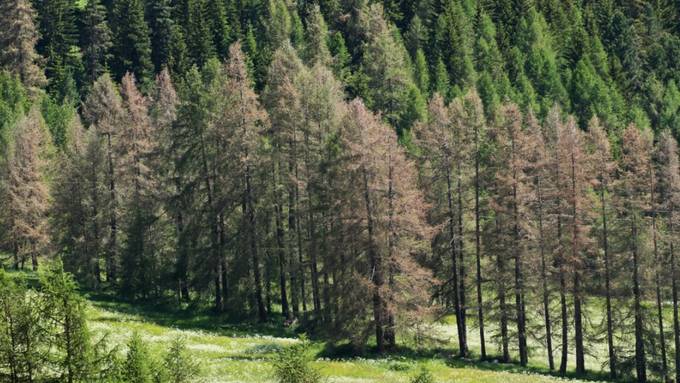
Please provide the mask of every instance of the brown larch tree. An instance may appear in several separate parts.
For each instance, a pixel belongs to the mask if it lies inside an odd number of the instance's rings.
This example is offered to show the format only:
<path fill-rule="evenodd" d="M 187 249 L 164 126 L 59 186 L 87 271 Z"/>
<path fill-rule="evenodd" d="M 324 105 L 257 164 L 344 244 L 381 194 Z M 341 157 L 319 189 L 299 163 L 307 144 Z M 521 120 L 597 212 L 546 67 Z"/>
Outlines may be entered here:
<path fill-rule="evenodd" d="M 276 243 L 279 260 L 281 297 L 283 313 L 289 320 L 299 316 L 300 300 L 304 300 L 304 271 L 302 267 L 302 248 L 297 245 L 301 242 L 298 221 L 297 208 L 297 199 L 299 195 L 299 186 L 296 180 L 298 168 L 297 164 L 298 126 L 301 120 L 300 93 L 297 84 L 303 65 L 291 45 L 287 44 L 275 52 L 268 73 L 268 81 L 263 96 L 263 102 L 271 118 L 271 123 L 269 133 L 272 143 L 271 159 L 273 171 L 273 195 L 275 214 Z M 290 309 L 287 308 L 286 279 L 286 271 L 290 280 Z M 287 201 L 287 209 L 284 211 L 285 197 Z M 287 218 L 283 215 L 287 210 Z"/>
<path fill-rule="evenodd" d="M 551 288 L 550 277 L 552 269 L 549 259 L 547 220 L 547 208 L 546 193 L 548 189 L 547 185 L 550 179 L 550 159 L 543 135 L 542 128 L 533 113 L 530 111 L 525 117 L 526 135 L 528 140 L 531 144 L 528 150 L 528 162 L 527 175 L 533 179 L 530 180 L 532 190 L 533 200 L 530 205 L 534 221 L 534 235 L 539 257 L 542 306 L 545 334 L 545 345 L 548 358 L 548 365 L 551 372 L 555 367 L 553 353 L 553 343 L 551 309 Z"/>
<path fill-rule="evenodd" d="M 677 234 L 677 212 L 680 201 L 680 168 L 678 157 L 677 143 L 669 131 L 663 131 L 659 138 L 656 154 L 658 165 L 658 170 L 659 210 L 665 216 L 666 226 L 666 235 L 664 239 L 667 248 L 671 282 L 671 288 L 673 311 L 673 323 L 675 358 L 675 381 L 680 383 L 680 352 L 676 351 L 680 348 L 680 316 L 678 308 L 678 274 L 675 253 L 675 238 Z"/>
<path fill-rule="evenodd" d="M 497 255 L 502 266 L 508 261 L 512 260 L 514 267 L 513 290 L 515 297 L 515 317 L 517 324 L 518 347 L 521 365 L 525 366 L 528 362 L 527 334 L 526 321 L 526 278 L 524 274 L 524 266 L 527 249 L 526 238 L 530 235 L 528 202 L 531 198 L 528 186 L 529 179 L 525 171 L 529 165 L 526 163 L 528 143 L 522 127 L 522 116 L 517 105 L 507 104 L 500 109 L 494 134 L 496 146 L 495 150 L 496 162 L 495 186 L 491 195 L 490 204 L 495 213 L 497 240 L 502 244 Z M 502 309 L 501 316 L 509 317 L 509 313 Z"/>
<path fill-rule="evenodd" d="M 268 122 L 268 117 L 266 113 L 260 106 L 257 96 L 252 87 L 252 83 L 248 76 L 245 58 L 241 50 L 241 46 L 238 42 L 229 47 L 229 59 L 226 65 L 226 73 L 225 94 L 230 106 L 223 111 L 219 119 L 219 123 L 224 125 L 229 133 L 223 140 L 226 146 L 222 149 L 234 155 L 229 178 L 238 184 L 233 187 L 242 200 L 243 217 L 245 225 L 248 250 L 251 261 L 251 270 L 253 274 L 254 292 L 257 309 L 258 317 L 261 322 L 267 321 L 267 314 L 263 297 L 260 258 L 258 250 L 256 213 L 258 186 L 254 184 L 261 160 L 258 156 L 262 136 Z"/>
<path fill-rule="evenodd" d="M 29 258 L 34 272 L 38 267 L 38 258 L 48 247 L 48 210 L 50 206 L 50 194 L 47 182 L 47 171 L 50 140 L 38 108 L 34 107 L 28 113 L 17 122 L 14 132 L 14 142 L 7 163 L 3 201 L 3 210 L 2 214 L 6 216 L 3 220 L 8 226 L 6 236 L 9 240 L 13 255 L 15 269 L 24 268 L 25 261 Z"/>
<path fill-rule="evenodd" d="M 569 117 L 567 121 L 558 132 L 559 136 L 558 158 L 564 179 L 561 200 L 566 202 L 569 208 L 561 212 L 561 216 L 565 218 L 565 225 L 569 232 L 569 240 L 565 242 L 565 251 L 563 255 L 561 273 L 571 273 L 573 277 L 572 286 L 574 325 L 576 364 L 576 373 L 585 374 L 585 358 L 583 320 L 583 304 L 582 277 L 585 267 L 584 255 L 589 249 L 588 233 L 589 229 L 587 214 L 591 211 L 588 206 L 587 191 L 588 184 L 586 168 L 586 160 L 583 150 L 583 133 L 577 126 L 574 117 Z"/>
<path fill-rule="evenodd" d="M 417 256 L 429 239 L 430 229 L 420 208 L 425 204 L 420 193 L 417 189 L 414 165 L 406 160 L 404 151 L 399 146 L 393 128 L 381 122 L 359 101 L 353 101 L 349 106 L 348 120 L 345 126 L 346 137 L 351 157 L 348 169 L 351 183 L 359 186 L 349 198 L 354 201 L 362 201 L 356 206 L 364 205 L 361 213 L 357 212 L 355 223 L 363 233 L 359 241 L 360 252 L 364 254 L 367 268 L 363 270 L 363 280 L 355 281 L 355 288 L 361 289 L 370 288 L 375 333 L 378 352 L 383 352 L 387 346 L 393 346 L 387 337 L 392 327 L 391 318 L 394 317 L 395 324 L 402 319 L 406 328 L 410 325 L 409 321 L 424 319 L 423 312 L 428 300 L 427 288 L 432 282 L 431 275 L 419 262 Z"/>
<path fill-rule="evenodd" d="M 608 353 L 608 362 L 611 379 L 617 378 L 617 361 L 614 342 L 614 322 L 612 310 L 612 265 L 608 222 L 610 218 L 610 207 L 611 203 L 609 195 L 611 181 L 614 173 L 616 164 L 613 160 L 609 140 L 605 131 L 597 118 L 593 117 L 589 122 L 587 141 L 589 149 L 590 170 L 592 175 L 591 181 L 599 203 L 600 239 L 600 246 L 604 263 L 605 295 L 606 325 Z"/>
<path fill-rule="evenodd" d="M 118 231 L 119 200 L 120 196 L 117 189 L 117 182 L 118 172 L 116 163 L 115 142 L 119 133 L 119 125 L 124 115 L 121 98 L 109 74 L 103 74 L 95 83 L 83 105 L 83 116 L 90 129 L 94 129 L 103 136 L 106 156 L 105 182 L 108 187 L 108 195 L 105 202 L 101 202 L 106 209 L 105 214 L 109 222 L 109 232 L 107 237 L 106 262 L 105 270 L 108 282 L 115 284 L 117 277 L 117 268 L 119 248 Z"/>
<path fill-rule="evenodd" d="M 618 174 L 615 185 L 617 213 L 628 231 L 628 235 L 624 245 L 632 263 L 632 270 L 630 284 L 633 291 L 633 300 L 635 344 L 635 361 L 636 377 L 638 382 L 647 382 L 647 366 L 644 333 L 644 322 L 642 280 L 643 253 L 642 238 L 644 230 L 644 214 L 649 208 L 649 194 L 650 190 L 649 167 L 651 148 L 651 139 L 648 132 L 641 132 L 635 125 L 631 124 L 623 131 L 621 154 L 619 161 Z"/>
<path fill-rule="evenodd" d="M 34 93 L 40 87 L 46 85 L 47 80 L 41 66 L 43 58 L 34 50 L 40 36 L 35 23 L 36 13 L 29 0 L 1 0 L 0 5 L 0 12 L 3 16 L 0 22 L 0 67 L 18 75 L 22 82 Z"/>
<path fill-rule="evenodd" d="M 432 209 L 429 213 L 430 222 L 440 230 L 434 238 L 433 250 L 448 253 L 451 263 L 451 273 L 445 273 L 449 279 L 445 283 L 444 289 L 451 292 L 452 301 L 455 314 L 460 356 L 464 356 L 467 349 L 460 290 L 458 266 L 459 258 L 456 250 L 456 226 L 457 222 L 455 202 L 456 194 L 454 179 L 456 150 L 460 147 L 450 108 L 446 106 L 443 97 L 435 93 L 429 104 L 429 118 L 427 123 L 417 124 L 414 130 L 416 142 L 422 149 L 422 164 L 423 180 L 427 198 L 432 203 Z"/>
<path fill-rule="evenodd" d="M 466 118 L 466 128 L 473 145 L 471 156 L 473 157 L 474 169 L 473 183 L 474 193 L 475 246 L 476 286 L 477 320 L 478 320 L 480 343 L 480 357 L 482 360 L 486 359 L 486 345 L 484 323 L 484 306 L 482 286 L 483 277 L 482 274 L 482 250 L 481 231 L 482 209 L 481 193 L 484 186 L 484 180 L 483 178 L 485 162 L 484 154 L 486 143 L 486 124 L 484 111 L 482 102 L 477 92 L 473 88 L 463 99 L 463 106 L 465 110 Z"/>

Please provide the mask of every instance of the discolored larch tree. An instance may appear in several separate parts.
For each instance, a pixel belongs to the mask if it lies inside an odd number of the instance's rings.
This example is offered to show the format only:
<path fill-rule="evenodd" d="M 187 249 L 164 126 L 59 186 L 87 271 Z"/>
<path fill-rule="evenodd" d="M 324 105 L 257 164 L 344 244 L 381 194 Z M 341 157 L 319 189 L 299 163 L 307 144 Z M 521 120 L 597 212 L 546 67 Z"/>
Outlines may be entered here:
<path fill-rule="evenodd" d="M 427 198 L 432 203 L 432 208 L 428 215 L 431 223 L 440 229 L 434 238 L 433 250 L 448 253 L 451 263 L 451 273 L 445 273 L 450 278 L 446 283 L 445 290 L 451 292 L 452 303 L 455 315 L 460 355 L 465 355 L 467 348 L 466 338 L 461 301 L 458 266 L 459 259 L 456 244 L 457 235 L 456 230 L 457 221 L 455 201 L 456 193 L 454 182 L 455 162 L 456 152 L 461 146 L 458 141 L 457 130 L 453 123 L 460 123 L 460 120 L 454 122 L 451 115 L 451 110 L 439 94 L 435 94 L 429 104 L 429 118 L 427 123 L 417 124 L 414 130 L 417 145 L 421 148 L 421 168 L 424 175 L 423 180 Z"/>
<path fill-rule="evenodd" d="M 119 258 L 119 241 L 118 237 L 119 223 L 119 202 L 120 196 L 117 187 L 118 170 L 115 149 L 116 140 L 120 132 L 120 124 L 124 114 L 121 99 L 115 85 L 108 74 L 104 74 L 97 79 L 83 105 L 83 112 L 84 120 L 90 129 L 94 129 L 104 139 L 104 154 L 106 158 L 104 182 L 107 186 L 108 192 L 105 200 L 100 202 L 105 209 L 102 213 L 107 217 L 109 228 L 107 238 L 107 246 L 105 256 L 105 268 L 107 282 L 116 284 Z"/>
<path fill-rule="evenodd" d="M 590 164 L 589 169 L 592 173 L 591 181 L 599 203 L 599 219 L 600 225 L 599 229 L 600 245 L 604 266 L 605 290 L 606 330 L 607 334 L 608 362 L 611 379 L 617 378 L 617 360 L 614 342 L 614 320 L 612 310 L 612 301 L 613 297 L 612 286 L 612 256 L 610 246 L 610 229 L 608 223 L 611 217 L 611 204 L 610 187 L 615 170 L 616 164 L 613 159 L 609 140 L 605 131 L 597 118 L 592 118 L 588 124 L 587 145 Z"/>
<path fill-rule="evenodd" d="M 8 226 L 6 236 L 10 242 L 9 247 L 12 252 L 14 267 L 23 269 L 26 260 L 30 260 L 33 271 L 37 270 L 39 256 L 46 250 L 49 243 L 48 238 L 48 211 L 50 204 L 49 186 L 47 182 L 48 170 L 48 156 L 50 152 L 50 143 L 44 122 L 38 109 L 34 107 L 29 111 L 27 115 L 19 119 L 14 130 L 14 140 L 3 176 L 3 188 L 2 203 L 4 207 L 2 212 L 3 220 Z"/>
<path fill-rule="evenodd" d="M 680 167 L 678 160 L 677 142 L 668 131 L 662 131 L 657 144 L 656 155 L 658 171 L 659 210 L 665 218 L 666 224 L 666 235 L 662 238 L 666 244 L 666 248 L 668 255 L 668 264 L 670 273 L 673 315 L 673 338 L 675 351 L 675 382 L 680 381 L 680 368 L 676 367 L 680 365 L 680 352 L 676 352 L 680 347 L 680 318 L 678 308 L 678 275 L 675 252 L 675 237 L 677 233 L 677 212 L 680 201 Z"/>
<path fill-rule="evenodd" d="M 348 197 L 351 202 L 345 205 L 361 207 L 353 222 L 361 234 L 356 244 L 363 268 L 360 279 L 354 281 L 355 289 L 368 289 L 372 293 L 361 301 L 372 306 L 373 323 L 378 353 L 394 345 L 390 334 L 403 320 L 402 326 L 409 327 L 415 321 L 424 320 L 428 299 L 427 287 L 432 283 L 431 274 L 421 265 L 416 256 L 430 238 L 430 228 L 425 221 L 424 212 L 420 209 L 425 203 L 417 187 L 414 165 L 406 159 L 403 149 L 398 146 L 396 135 L 391 127 L 381 122 L 356 99 L 349 106 L 348 120 L 345 125 L 347 144 L 351 158 L 347 164 L 348 176 L 352 185 L 359 185 Z"/>
<path fill-rule="evenodd" d="M 545 332 L 545 345 L 550 371 L 555 369 L 553 350 L 553 335 L 551 309 L 551 279 L 552 269 L 549 251 L 549 240 L 547 198 L 549 188 L 550 172 L 549 163 L 550 159 L 543 135 L 542 128 L 533 113 L 529 112 L 525 117 L 525 135 L 531 144 L 528 150 L 528 166 L 526 170 L 527 176 L 531 178 L 530 183 L 533 199 L 529 203 L 532 214 L 536 246 L 538 247 L 540 284 L 541 288 L 542 310 Z"/>
<path fill-rule="evenodd" d="M 583 152 L 583 133 L 577 126 L 574 117 L 569 117 L 558 132 L 559 147 L 557 155 L 563 170 L 561 174 L 564 179 L 561 199 L 566 202 L 568 208 L 559 213 L 565 218 L 567 229 L 570 233 L 569 240 L 565 242 L 565 251 L 563 255 L 561 274 L 567 272 L 572 274 L 572 295 L 574 307 L 573 311 L 574 319 L 573 318 L 575 342 L 576 372 L 580 374 L 585 374 L 585 358 L 583 316 L 583 304 L 584 294 L 582 288 L 582 275 L 585 271 L 585 258 L 590 246 L 589 236 L 588 215 L 591 210 L 588 202 L 587 191 L 589 184 L 585 156 Z"/>
<path fill-rule="evenodd" d="M 502 244 L 496 255 L 499 261 L 499 272 L 504 272 L 505 263 L 510 261 L 514 262 L 513 291 L 515 298 L 515 318 L 517 325 L 517 335 L 520 364 L 525 366 L 528 362 L 526 303 L 526 277 L 524 271 L 528 245 L 526 240 L 531 232 L 528 204 L 531 199 L 530 178 L 526 175 L 529 142 L 522 127 L 522 116 L 518 106 L 508 103 L 500 109 L 494 134 L 495 144 L 496 172 L 494 186 L 491 193 L 490 205 L 494 212 L 496 229 L 496 240 Z M 510 317 L 509 309 L 501 307 L 501 317 L 504 322 Z M 504 358 L 506 356 L 504 344 Z M 504 298 L 503 294 L 498 298 Z M 503 301 L 500 305 L 505 306 Z"/>
<path fill-rule="evenodd" d="M 631 123 L 623 133 L 621 151 L 619 162 L 618 175 L 614 185 L 617 212 L 623 224 L 627 227 L 628 235 L 624 243 L 625 249 L 629 254 L 632 268 L 630 279 L 630 286 L 633 292 L 633 299 L 635 346 L 635 360 L 636 378 L 638 382 L 647 382 L 647 366 L 644 333 L 644 322 L 642 280 L 644 254 L 643 253 L 642 239 L 645 228 L 644 221 L 644 214 L 649 209 L 650 191 L 649 166 L 651 150 L 651 138 L 649 132 L 643 132 Z"/>
<path fill-rule="evenodd" d="M 289 320 L 300 315 L 300 301 L 304 299 L 304 270 L 302 264 L 301 234 L 299 229 L 297 208 L 299 193 L 299 186 L 296 180 L 298 172 L 297 148 L 299 144 L 299 125 L 302 111 L 298 81 L 302 71 L 306 69 L 290 44 L 286 44 L 275 52 L 268 73 L 269 78 L 263 94 L 262 101 L 270 116 L 271 122 L 268 134 L 272 145 L 270 162 L 273 169 L 273 201 L 274 205 L 277 254 L 279 258 L 281 298 L 283 313 Z M 286 281 L 288 277 L 290 281 L 290 309 L 287 309 Z"/>
<path fill-rule="evenodd" d="M 228 171 L 228 179 L 235 183 L 231 187 L 242 202 L 242 211 L 248 251 L 251 262 L 250 266 L 253 274 L 254 294 L 257 307 L 258 318 L 262 322 L 266 321 L 267 315 L 263 297 L 260 258 L 257 233 L 258 227 L 256 220 L 257 199 L 259 191 L 254 183 L 257 178 L 256 174 L 260 169 L 261 159 L 258 152 L 262 135 L 268 123 L 268 115 L 261 107 L 251 81 L 248 76 L 245 58 L 241 50 L 241 46 L 238 42 L 231 45 L 229 49 L 229 59 L 226 65 L 226 82 L 223 87 L 229 107 L 223 110 L 216 123 L 223 124 L 226 134 L 222 139 L 225 146 L 221 149 L 233 156 L 229 162 L 236 165 L 231 167 Z"/>

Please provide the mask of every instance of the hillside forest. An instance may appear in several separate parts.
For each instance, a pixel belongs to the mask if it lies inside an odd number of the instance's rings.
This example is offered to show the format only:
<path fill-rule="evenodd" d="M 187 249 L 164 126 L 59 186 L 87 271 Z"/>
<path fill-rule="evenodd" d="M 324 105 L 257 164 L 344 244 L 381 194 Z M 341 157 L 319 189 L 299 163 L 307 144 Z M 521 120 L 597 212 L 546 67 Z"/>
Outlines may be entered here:
<path fill-rule="evenodd" d="M 106 293 L 131 303 L 168 302 L 188 310 L 207 306 L 219 317 L 296 327 L 330 343 L 347 344 L 356 352 L 392 353 L 404 344 L 428 342 L 430 325 L 448 315 L 454 316 L 452 347 L 459 357 L 526 364 L 540 350 L 549 369 L 557 374 L 602 371 L 612 379 L 680 382 L 680 262 L 677 258 L 680 223 L 680 169 L 677 144 L 680 133 L 680 3 L 668 0 L 374 0 L 0 0 L 0 265 L 0 374 L 15 382 L 41 381 L 40 375 L 63 367 L 69 383 L 101 381 L 76 358 L 87 339 L 74 346 L 66 335 L 84 327 L 78 289 Z M 30 361 L 43 351 L 33 336 L 43 336 L 29 315 L 41 299 L 64 304 L 50 316 L 59 330 L 49 349 L 67 350 L 62 365 L 40 370 Z M 41 269 L 39 287 L 25 285 L 17 276 Z M 603 348 L 602 364 L 586 363 L 597 344 Z"/>

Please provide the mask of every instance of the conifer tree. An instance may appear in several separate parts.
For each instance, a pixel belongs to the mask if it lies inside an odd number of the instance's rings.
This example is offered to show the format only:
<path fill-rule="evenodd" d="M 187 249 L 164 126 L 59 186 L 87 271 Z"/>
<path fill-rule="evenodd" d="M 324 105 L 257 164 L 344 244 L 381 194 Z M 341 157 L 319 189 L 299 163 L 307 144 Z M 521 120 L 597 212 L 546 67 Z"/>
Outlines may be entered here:
<path fill-rule="evenodd" d="M 138 332 L 134 332 L 131 336 L 127 345 L 128 349 L 123 371 L 124 375 L 125 381 L 129 382 L 150 383 L 153 381 L 152 374 L 152 367 L 148 347 L 144 342 L 142 338 Z"/>
<path fill-rule="evenodd" d="M 36 14 L 29 0 L 3 0 L 0 4 L 0 12 L 3 16 L 0 35 L 0 67 L 19 76 L 23 84 L 32 92 L 46 84 L 45 74 L 42 68 L 43 58 L 37 54 L 35 49 L 39 36 L 37 28 L 35 24 Z"/>
<path fill-rule="evenodd" d="M 642 273 L 643 257 L 641 239 L 644 228 L 643 214 L 649 205 L 649 166 L 651 146 L 651 140 L 647 133 L 641 132 L 635 125 L 631 124 L 625 130 L 622 139 L 622 151 L 619 163 L 619 176 L 616 182 L 616 208 L 629 229 L 628 237 L 625 243 L 626 250 L 629 254 L 632 265 L 630 285 L 633 291 L 633 300 L 635 344 L 635 358 L 636 378 L 638 382 L 647 382 L 647 366 L 644 333 L 644 316 L 642 304 L 643 296 L 642 285 Z"/>
<path fill-rule="evenodd" d="M 551 371 L 555 369 L 553 350 L 553 326 L 551 316 L 551 285 L 550 276 L 552 268 L 549 262 L 549 231 L 547 226 L 549 209 L 548 208 L 549 183 L 550 178 L 549 157 L 542 128 L 534 114 L 530 111 L 525 117 L 526 134 L 528 141 L 532 143 L 531 147 L 528 151 L 529 165 L 527 169 L 527 176 L 531 178 L 530 185 L 534 200 L 530 202 L 534 223 L 534 236 L 537 243 L 540 260 L 540 280 L 542 300 L 542 310 L 545 332 L 545 343 L 548 361 L 548 366 Z"/>
<path fill-rule="evenodd" d="M 122 79 L 121 87 L 124 115 L 120 123 L 115 152 L 119 170 L 118 174 L 119 190 L 126 200 L 124 208 L 124 234 L 126 239 L 124 251 L 121 258 L 122 274 L 122 288 L 124 293 L 132 296 L 135 291 L 146 298 L 157 282 L 152 271 L 155 266 L 155 255 L 161 245 L 155 242 L 154 234 L 162 226 L 162 220 L 157 217 L 156 194 L 158 187 L 152 168 L 151 155 L 156 152 L 157 141 L 154 140 L 148 109 L 148 101 L 137 88 L 134 76 L 128 73 Z"/>
<path fill-rule="evenodd" d="M 499 125 L 496 129 L 495 136 L 495 155 L 501 161 L 497 166 L 491 205 L 495 213 L 497 241 L 501 242 L 503 247 L 500 251 L 507 254 L 496 254 L 502 263 L 512 260 L 514 264 L 514 286 L 518 344 L 521 365 L 527 365 L 528 359 L 526 317 L 526 298 L 524 268 L 527 247 L 522 240 L 530 230 L 527 207 L 527 203 L 530 198 L 527 189 L 527 178 L 525 173 L 527 144 L 522 127 L 522 117 L 516 105 L 510 104 L 503 107 L 500 112 Z"/>
<path fill-rule="evenodd" d="M 570 237 L 563 248 L 562 273 L 569 272 L 573 277 L 572 285 L 574 325 L 576 364 L 576 373 L 585 374 L 585 357 L 582 301 L 583 303 L 582 280 L 585 267 L 583 254 L 588 250 L 588 219 L 587 215 L 590 210 L 586 204 L 586 190 L 587 182 L 585 170 L 585 160 L 582 150 L 582 135 L 573 117 L 570 117 L 558 132 L 558 142 L 560 143 L 557 155 L 561 165 L 563 181 L 561 183 L 563 187 L 561 200 L 567 203 L 561 215 L 568 221 L 566 225 Z"/>
<path fill-rule="evenodd" d="M 612 310 L 612 257 L 610 245 L 610 236 L 608 223 L 610 219 L 611 202 L 609 196 L 610 188 L 616 165 L 613 160 L 609 141 L 604 130 L 596 117 L 589 122 L 588 133 L 588 142 L 590 149 L 589 155 L 594 176 L 592 182 L 598 195 L 601 225 L 600 232 L 600 245 L 604 260 L 605 286 L 605 295 L 608 359 L 610 378 L 615 379 L 617 375 L 617 360 L 614 342 L 614 322 Z"/>
<path fill-rule="evenodd" d="M 107 281 L 116 284 L 119 247 L 118 231 L 120 190 L 117 189 L 118 167 L 114 152 L 117 138 L 119 134 L 119 126 L 124 114 L 121 98 L 113 82 L 107 73 L 98 78 L 83 106 L 83 113 L 86 123 L 99 134 L 103 137 L 105 149 L 104 149 L 106 160 L 104 180 L 108 190 L 108 194 L 105 201 L 101 201 L 106 211 L 102 213 L 107 217 L 109 227 L 107 239 L 106 260 L 106 270 Z"/>
<path fill-rule="evenodd" d="M 7 207 L 3 213 L 8 232 L 7 237 L 11 243 L 10 247 L 13 254 L 15 268 L 23 268 L 26 260 L 30 259 L 33 271 L 38 269 L 38 257 L 48 248 L 47 223 L 49 203 L 49 190 L 47 182 L 47 164 L 49 152 L 49 140 L 42 118 L 38 109 L 34 106 L 26 116 L 22 117 L 17 123 L 14 134 L 14 144 L 7 163 L 6 173 L 4 177 L 6 184 L 3 205 Z"/>
<path fill-rule="evenodd" d="M 676 218 L 680 188 L 680 172 L 678 161 L 677 143 L 668 130 L 661 133 L 659 140 L 657 153 L 659 181 L 658 185 L 660 201 L 660 209 L 665 217 L 666 225 L 666 236 L 665 240 L 669 256 L 668 260 L 670 272 L 673 313 L 673 319 L 674 348 L 677 350 L 680 345 L 680 317 L 678 313 L 678 275 L 675 252 L 675 235 L 677 231 L 677 225 Z M 674 359 L 675 365 L 678 366 L 680 362 L 680 354 L 676 350 Z M 680 380 L 680 370 L 676 366 L 675 373 L 675 381 Z"/>
<path fill-rule="evenodd" d="M 121 78 L 128 72 L 134 73 L 143 89 L 147 89 L 151 84 L 153 73 L 151 38 L 149 28 L 144 17 L 144 3 L 140 0 L 124 0 L 115 2 L 113 10 L 112 30 L 113 34 L 113 51 L 111 68 L 117 80 Z"/>
<path fill-rule="evenodd" d="M 269 69 L 269 77 L 263 97 L 263 102 L 267 109 L 271 119 L 271 128 L 270 133 L 272 137 L 274 162 L 278 162 L 278 171 L 273 186 L 276 190 L 280 187 L 286 190 L 287 198 L 287 217 L 286 238 L 278 238 L 283 234 L 278 231 L 283 225 L 283 209 L 277 207 L 277 214 L 281 214 L 281 223 L 277 222 L 277 246 L 281 246 L 280 242 L 285 242 L 285 248 L 288 254 L 288 268 L 290 283 L 292 314 L 296 318 L 299 314 L 300 299 L 304 301 L 304 288 L 305 274 L 302 268 L 302 254 L 301 237 L 298 212 L 299 186 L 297 179 L 299 175 L 298 157 L 298 147 L 301 137 L 299 124 L 302 120 L 301 97 L 299 87 L 299 78 L 306 69 L 290 45 L 286 45 L 274 53 L 273 59 Z M 280 205 L 284 204 L 283 196 L 275 191 L 275 204 Z"/>
<path fill-rule="evenodd" d="M 384 19 L 382 6 L 375 4 L 361 13 L 362 21 L 366 26 L 367 42 L 363 50 L 362 63 L 362 69 L 368 78 L 368 85 L 367 94 L 363 95 L 370 107 L 381 112 L 388 123 L 396 128 L 399 135 L 410 129 L 413 123 L 421 119 L 425 111 L 416 109 L 415 116 L 409 114 L 414 105 L 422 101 L 422 97 L 413 79 L 407 53 L 401 41 L 395 39 L 392 26 Z M 413 94 L 416 98 L 411 98 L 409 94 Z"/>
<path fill-rule="evenodd" d="M 349 167 L 353 185 L 362 185 L 353 192 L 351 205 L 361 207 L 362 215 L 355 223 L 362 234 L 356 241 L 366 255 L 365 263 L 368 269 L 357 281 L 361 286 L 354 287 L 364 291 L 367 287 L 371 293 L 365 294 L 361 301 L 366 306 L 372 305 L 373 321 L 378 353 L 394 345 L 392 332 L 397 321 L 405 321 L 404 326 L 409 326 L 427 315 L 423 305 L 427 299 L 423 289 L 431 282 L 431 276 L 412 256 L 430 237 L 430 228 L 425 222 L 423 212 L 415 208 L 424 204 L 422 197 L 415 187 L 415 173 L 412 164 L 406 160 L 403 150 L 398 147 L 396 136 L 389 126 L 381 122 L 357 100 L 350 104 L 346 129 L 348 129 L 348 146 L 353 158 Z"/>
<path fill-rule="evenodd" d="M 73 48 L 77 46 L 77 35 L 75 15 L 76 9 L 76 4 L 72 2 L 63 0 L 42 0 L 37 3 L 40 37 L 37 47 L 38 52 L 46 58 L 45 68 L 46 74 L 49 79 L 49 92 L 60 101 L 75 94 L 76 89 L 68 89 L 75 85 L 75 78 L 79 75 L 81 64 L 78 56 Z"/>
<path fill-rule="evenodd" d="M 81 47 L 83 54 L 83 62 L 84 68 L 83 81 L 85 86 L 88 87 L 96 81 L 108 68 L 108 62 L 110 55 L 109 51 L 112 46 L 112 36 L 110 27 L 107 21 L 107 12 L 105 6 L 101 4 L 100 0 L 88 1 L 83 16 L 83 29 L 81 37 Z"/>
<path fill-rule="evenodd" d="M 328 46 L 328 28 L 318 5 L 313 5 L 307 17 L 307 29 L 306 33 L 307 37 L 306 53 L 305 56 L 311 67 L 316 64 L 327 65 L 331 64 L 331 55 Z"/>
<path fill-rule="evenodd" d="M 76 283 L 71 275 L 64 271 L 61 262 L 56 262 L 40 275 L 42 298 L 44 303 L 47 326 L 55 331 L 51 334 L 54 344 L 61 353 L 61 357 L 55 362 L 62 375 L 60 379 L 66 382 L 86 382 L 94 376 L 94 354 L 85 315 L 86 304 L 84 300 L 78 293 Z"/>
<path fill-rule="evenodd" d="M 261 108 L 248 76 L 245 59 L 241 49 L 240 43 L 234 43 L 230 48 L 229 60 L 226 69 L 227 82 L 225 86 L 225 91 L 228 101 L 233 103 L 234 107 L 225 111 L 222 122 L 231 134 L 226 139 L 225 145 L 235 157 L 233 162 L 240 164 L 231 170 L 231 178 L 238 184 L 234 186 L 242 199 L 244 226 L 248 233 L 246 240 L 251 263 L 258 317 L 261 322 L 266 321 L 267 314 L 263 300 L 259 250 L 257 240 L 257 224 L 256 220 L 257 188 L 255 184 L 258 161 L 258 149 L 260 137 L 263 128 L 268 122 L 267 114 Z"/>
<path fill-rule="evenodd" d="M 227 57 L 229 46 L 232 40 L 232 34 L 230 25 L 228 23 L 225 7 L 225 3 L 219 0 L 209 0 L 206 6 L 207 10 L 209 28 L 212 36 L 212 42 L 219 57 Z"/>
<path fill-rule="evenodd" d="M 461 157 L 456 149 L 462 147 L 456 126 L 461 122 L 452 120 L 451 112 L 440 95 L 435 94 L 430 102 L 428 124 L 418 124 L 415 131 L 419 146 L 427 149 L 423 156 L 424 163 L 422 165 L 426 172 L 427 176 L 426 186 L 428 199 L 433 202 L 433 210 L 430 214 L 433 220 L 432 224 L 436 226 L 442 225 L 442 232 L 436 234 L 433 249 L 442 248 L 443 252 L 448 252 L 451 260 L 451 269 L 450 278 L 447 283 L 450 288 L 455 315 L 460 355 L 464 356 L 467 351 L 466 335 L 463 317 L 464 313 L 461 303 L 461 299 L 459 265 L 458 242 L 457 223 L 456 191 L 454 182 L 457 160 Z M 445 199 L 438 195 L 438 190 L 444 190 Z M 439 207 L 434 201 L 442 201 Z M 443 181 L 445 185 L 437 185 Z"/>

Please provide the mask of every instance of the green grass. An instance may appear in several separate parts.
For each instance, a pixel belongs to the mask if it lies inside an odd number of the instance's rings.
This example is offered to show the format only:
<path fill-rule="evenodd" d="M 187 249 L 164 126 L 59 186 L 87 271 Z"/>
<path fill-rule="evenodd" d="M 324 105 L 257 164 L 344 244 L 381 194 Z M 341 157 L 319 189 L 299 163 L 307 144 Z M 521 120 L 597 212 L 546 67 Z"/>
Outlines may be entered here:
<path fill-rule="evenodd" d="M 230 323 L 228 319 L 217 318 L 208 312 L 199 309 L 179 311 L 163 308 L 132 305 L 95 297 L 88 312 L 91 329 L 98 334 L 108 333 L 109 341 L 124 350 L 125 344 L 133 331 L 138 331 L 149 344 L 153 353 L 159 358 L 173 337 L 181 336 L 186 337 L 188 347 L 201 364 L 201 375 L 204 382 L 237 382 L 250 383 L 273 382 L 271 361 L 281 347 L 297 342 L 297 337 L 291 329 L 284 329 L 279 326 Z M 539 364 L 527 369 L 520 369 L 516 365 L 453 359 L 450 352 L 454 345 L 445 344 L 443 350 L 428 350 L 422 351 L 404 350 L 390 357 L 377 357 L 373 356 L 344 358 L 324 356 L 339 354 L 327 352 L 322 341 L 313 341 L 313 349 L 318 355 L 313 364 L 331 382 L 353 383 L 384 382 L 407 382 L 424 366 L 432 372 L 438 382 L 483 383 L 547 383 L 565 380 L 546 375 L 546 370 Z M 443 328 L 451 327 L 447 324 Z"/>

